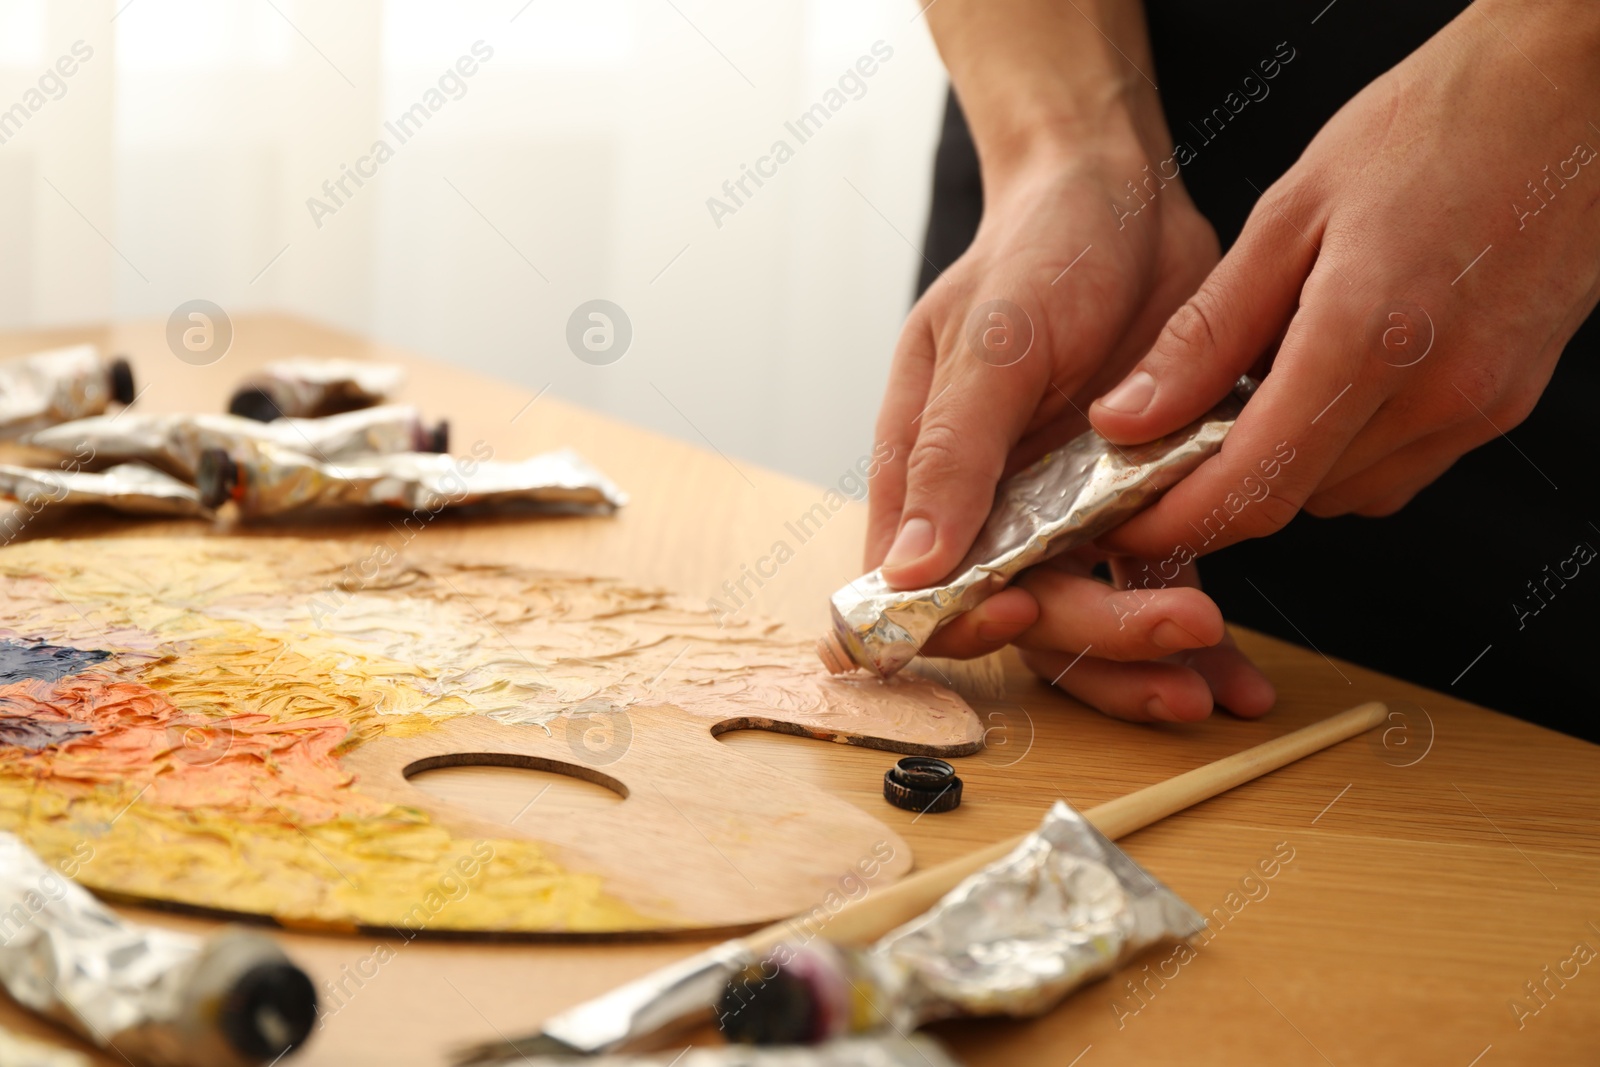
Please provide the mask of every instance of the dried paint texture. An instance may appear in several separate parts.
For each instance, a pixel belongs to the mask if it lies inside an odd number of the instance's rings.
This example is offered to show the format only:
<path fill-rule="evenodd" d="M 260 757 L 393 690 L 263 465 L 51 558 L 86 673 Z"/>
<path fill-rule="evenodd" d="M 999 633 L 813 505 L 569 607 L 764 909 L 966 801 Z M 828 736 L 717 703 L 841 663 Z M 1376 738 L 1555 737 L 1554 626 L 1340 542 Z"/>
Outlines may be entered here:
<path fill-rule="evenodd" d="M 51 680 L 75 673 L 84 668 L 107 658 L 108 653 L 96 650 L 84 650 L 41 643 L 28 643 L 0 640 L 0 685 L 28 679 Z"/>
<path fill-rule="evenodd" d="M 532 931 L 636 929 L 676 924 L 672 914 L 644 914 L 608 894 L 597 876 L 562 870 L 533 839 L 459 839 L 419 809 L 367 796 L 341 758 L 377 737 L 408 737 L 458 715 L 480 715 L 511 723 L 543 722 L 598 706 L 681 709 L 706 723 L 781 724 L 819 737 L 851 739 L 870 709 L 877 736 L 935 750 L 971 751 L 982 737 L 976 716 L 957 696 L 921 681 L 829 680 L 814 668 L 807 644 L 763 623 L 720 631 L 711 615 L 669 595 L 607 581 L 504 568 L 393 562 L 373 573 L 352 569 L 363 553 L 343 543 L 219 538 L 32 542 L 0 550 L 0 661 L 8 672 L 0 682 L 0 827 L 19 832 L 50 860 L 93 853 L 76 877 L 98 889 L 225 910 L 268 914 L 290 923 Z M 464 856 L 478 857 L 464 884 Z"/>

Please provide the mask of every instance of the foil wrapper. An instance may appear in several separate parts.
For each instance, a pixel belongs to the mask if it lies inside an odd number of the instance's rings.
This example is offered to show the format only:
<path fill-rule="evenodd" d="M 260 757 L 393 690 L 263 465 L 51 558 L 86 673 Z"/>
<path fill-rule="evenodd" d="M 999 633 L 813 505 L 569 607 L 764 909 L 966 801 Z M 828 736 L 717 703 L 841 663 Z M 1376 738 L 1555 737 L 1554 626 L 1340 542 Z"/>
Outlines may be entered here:
<path fill-rule="evenodd" d="M 95 345 L 83 344 L 0 361 L 0 439 L 10 439 L 50 425 L 102 413 L 114 398 L 128 404 L 133 398 L 131 370 L 124 359 L 105 359 Z"/>
<path fill-rule="evenodd" d="M 14 499 L 35 513 L 48 505 L 74 505 L 97 504 L 127 513 L 156 515 L 205 516 L 209 514 L 196 488 L 159 471 L 140 464 L 121 464 L 97 473 L 78 470 L 46 469 L 0 464 L 0 496 Z"/>
<path fill-rule="evenodd" d="M 1072 990 L 1104 975 L 1155 942 L 1190 937 L 1206 928 L 1204 918 L 1136 864 L 1071 806 L 1057 801 L 1039 827 L 1006 856 L 966 878 L 926 912 L 861 950 L 815 940 L 779 943 L 765 959 L 730 977 L 718 1002 L 720 1026 L 733 1038 L 756 1042 L 819 1041 L 882 1028 L 905 1034 L 935 1020 L 966 1016 L 1034 1016 L 1049 1010 Z"/>
<path fill-rule="evenodd" d="M 1000 484 L 990 516 L 966 556 L 945 581 L 926 589 L 896 590 L 876 570 L 840 588 L 831 599 L 833 628 L 818 644 L 819 656 L 832 674 L 863 667 L 884 678 L 903 668 L 944 625 L 1006 587 L 1026 568 L 1094 540 L 1137 514 L 1218 451 L 1256 383 L 1242 377 L 1232 393 L 1203 418 L 1172 434 L 1141 445 L 1119 448 L 1091 429 Z"/>
<path fill-rule="evenodd" d="M 341 463 L 325 462 L 265 443 L 230 452 L 208 451 L 202 458 L 198 475 L 201 502 L 214 507 L 232 498 L 246 517 L 265 516 L 325 507 L 379 505 L 433 514 L 445 508 L 479 504 L 527 504 L 546 511 L 577 513 L 609 512 L 624 505 L 627 498 L 612 482 L 570 450 L 547 453 L 516 463 L 442 454 L 406 453 L 365 457 Z"/>
<path fill-rule="evenodd" d="M 580 1062 L 587 1067 L 959 1067 L 959 1063 L 935 1041 L 920 1035 L 907 1038 L 898 1035 L 848 1038 L 812 1046 L 788 1047 L 751 1047 L 737 1046 L 692 1048 L 682 1052 L 647 1055 L 600 1056 L 579 1061 L 568 1057 L 529 1056 L 509 1048 L 503 1058 L 473 1060 L 482 1064 L 569 1065 Z"/>
<path fill-rule="evenodd" d="M 208 939 L 126 922 L 99 902 L 89 892 L 48 865 L 15 834 L 0 832 L 0 982 L 17 1002 L 137 1064 L 158 1067 L 247 1067 L 271 1058 L 239 1050 L 223 1031 L 233 1022 L 227 1002 L 268 973 L 294 969 L 274 943 L 260 934 L 232 930 Z M 312 1019 L 271 1021 L 252 1018 L 248 1022 L 267 1031 L 304 1036 Z M 246 992 L 242 999 L 258 1013 L 273 1007 Z M 316 1001 L 309 980 L 299 974 L 313 1013 Z"/>
<path fill-rule="evenodd" d="M 201 455 L 208 449 L 235 450 L 263 443 L 329 461 L 339 461 L 363 455 L 418 451 L 444 452 L 448 443 L 446 423 L 427 428 L 417 408 L 407 405 L 386 405 L 320 418 L 286 418 L 267 423 L 228 414 L 139 414 L 128 412 L 75 420 L 34 432 L 23 439 L 23 444 L 65 455 L 88 456 L 114 462 L 138 461 L 149 463 L 191 482 L 195 479 Z"/>
<path fill-rule="evenodd" d="M 1009 855 L 967 878 L 923 915 L 884 936 L 857 959 L 871 977 L 881 1012 L 903 1032 L 940 1018 L 981 1015 L 1033 1016 L 1050 1009 L 1073 989 L 1106 974 L 1143 949 L 1162 940 L 1187 938 L 1205 930 L 1205 918 L 1144 870 L 1070 806 L 1058 800 L 1039 827 Z"/>
<path fill-rule="evenodd" d="M 707 1012 L 727 982 L 755 960 L 739 941 L 718 943 L 707 949 L 648 974 L 548 1019 L 539 1034 L 526 1039 L 530 1043 L 553 1041 L 562 1048 L 586 1055 L 616 1051 L 653 1034 L 672 1029 L 684 1019 Z M 521 1054 L 516 1042 L 499 1042 L 468 1051 L 460 1062 L 472 1064 L 500 1062 L 499 1056 Z"/>
<path fill-rule="evenodd" d="M 240 384 L 230 403 L 230 413 L 260 421 L 269 421 L 281 417 L 313 417 L 379 405 L 399 391 L 405 380 L 404 370 L 397 365 L 348 360 L 299 357 L 270 363 Z"/>

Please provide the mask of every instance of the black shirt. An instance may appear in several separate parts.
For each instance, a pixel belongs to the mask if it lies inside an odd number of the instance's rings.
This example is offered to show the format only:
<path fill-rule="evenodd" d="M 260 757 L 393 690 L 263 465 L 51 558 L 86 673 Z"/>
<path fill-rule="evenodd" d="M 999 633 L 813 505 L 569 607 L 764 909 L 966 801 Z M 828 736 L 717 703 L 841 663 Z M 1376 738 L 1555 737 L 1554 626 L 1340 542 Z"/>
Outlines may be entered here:
<path fill-rule="evenodd" d="M 1600 628 L 1600 492 L 1594 472 L 1597 438 L 1587 421 L 1600 389 L 1600 316 L 1592 316 L 1572 340 L 1535 412 L 1518 428 L 1468 454 L 1394 517 L 1319 519 L 1303 514 L 1277 535 L 1231 547 L 1205 558 L 1201 579 L 1229 620 L 1590 740 L 1600 740 L 1600 672 L 1587 661 Z M 1360 89 L 1413 51 L 1468 6 L 1461 2 L 1350 0 L 1298 2 L 1145 0 L 1158 85 L 1173 139 L 1191 150 L 1179 157 L 1185 186 L 1226 247 L 1236 238 L 1258 195 L 1288 169 L 1325 122 Z M 942 271 L 971 243 L 983 196 L 971 140 L 952 96 L 937 158 L 926 256 Z M 1345 689 L 1347 682 L 1330 666 L 1326 684 Z M 918 292 L 937 275 L 925 264 Z M 1281 63 L 1269 80 L 1263 62 Z M 1351 691 L 1351 703 L 1370 694 Z"/>

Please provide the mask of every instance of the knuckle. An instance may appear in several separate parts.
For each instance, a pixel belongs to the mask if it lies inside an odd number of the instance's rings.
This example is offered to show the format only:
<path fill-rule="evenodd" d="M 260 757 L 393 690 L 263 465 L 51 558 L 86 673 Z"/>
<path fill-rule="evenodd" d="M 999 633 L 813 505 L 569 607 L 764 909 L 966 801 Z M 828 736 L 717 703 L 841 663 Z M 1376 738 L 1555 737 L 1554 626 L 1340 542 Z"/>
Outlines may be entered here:
<path fill-rule="evenodd" d="M 945 423 L 934 423 L 925 426 L 918 438 L 908 462 L 907 474 L 909 483 L 926 487 L 938 484 L 940 480 L 961 474 L 973 468 L 968 449 L 962 447 L 958 430 Z"/>
<path fill-rule="evenodd" d="M 1302 180 L 1305 175 L 1293 171 L 1266 189 L 1259 197 L 1247 221 L 1247 227 L 1268 227 L 1294 231 L 1293 237 L 1306 228 L 1308 205 L 1314 200 L 1316 191 L 1313 185 Z"/>
<path fill-rule="evenodd" d="M 1330 518 L 1345 514 L 1352 510 L 1343 499 L 1331 493 L 1318 493 L 1307 500 L 1302 510 L 1318 518 Z"/>
<path fill-rule="evenodd" d="M 1166 326 L 1161 341 L 1156 347 L 1156 353 L 1175 362 L 1183 363 L 1196 360 L 1217 348 L 1217 311 L 1214 298 L 1203 287 L 1174 313 Z"/>
<path fill-rule="evenodd" d="M 1497 422 L 1508 430 L 1520 424 L 1530 416 L 1540 400 L 1543 390 L 1542 384 L 1525 382 L 1519 380 L 1512 383 L 1510 388 L 1503 393 L 1497 404 Z"/>
<path fill-rule="evenodd" d="M 1262 500 L 1251 521 L 1248 531 L 1249 536 L 1261 536 L 1277 532 L 1287 526 L 1299 513 L 1305 503 L 1304 499 L 1288 493 L 1274 493 Z"/>
<path fill-rule="evenodd" d="M 1539 390 L 1529 390 L 1491 366 L 1470 368 L 1461 379 L 1451 383 L 1476 413 L 1469 413 L 1471 417 L 1485 416 L 1497 423 L 1515 416 L 1523 418 L 1537 400 Z M 1527 408 L 1517 416 L 1518 409 L 1525 403 Z"/>

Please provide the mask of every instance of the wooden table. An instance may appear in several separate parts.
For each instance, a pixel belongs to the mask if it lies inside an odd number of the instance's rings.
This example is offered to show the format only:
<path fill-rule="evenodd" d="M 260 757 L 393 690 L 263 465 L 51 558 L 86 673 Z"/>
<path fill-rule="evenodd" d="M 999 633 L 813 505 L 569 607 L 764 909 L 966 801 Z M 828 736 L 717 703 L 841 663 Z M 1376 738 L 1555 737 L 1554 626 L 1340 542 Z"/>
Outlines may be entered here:
<path fill-rule="evenodd" d="M 1213 920 L 1186 963 L 1161 947 L 1037 1021 L 945 1024 L 936 1031 L 966 1064 L 1428 1064 L 1595 1063 L 1600 1035 L 1600 749 L 1278 641 L 1243 631 L 1236 636 L 1279 687 L 1279 710 L 1253 724 L 1221 716 L 1194 726 L 1135 726 L 1105 719 L 1042 685 L 1009 659 L 963 672 L 961 683 L 990 727 L 990 749 L 960 762 L 966 800 L 957 812 L 918 819 L 885 805 L 878 793 L 885 753 L 752 731 L 723 740 L 856 803 L 901 833 L 923 866 L 1033 827 L 1045 806 L 1060 796 L 1084 808 L 1264 740 L 1368 698 L 1405 709 L 1389 737 L 1351 741 L 1129 837 L 1123 847 Z M 484 439 L 505 459 L 565 444 L 577 448 L 634 496 L 616 519 L 441 518 L 414 551 L 612 574 L 709 598 L 782 535 L 783 525 L 821 499 L 820 489 L 705 449 L 653 435 L 530 392 L 286 317 L 239 319 L 232 351 L 215 366 L 192 367 L 168 353 L 161 323 L 0 336 L 0 356 L 83 339 L 129 354 L 141 384 L 141 411 L 220 410 L 234 382 L 262 360 L 297 353 L 396 359 L 412 370 L 405 398 L 452 420 L 458 450 Z M 303 1065 L 440 1064 L 459 1042 L 528 1032 L 545 1016 L 700 947 L 700 943 L 516 944 L 392 940 L 393 956 L 371 979 L 349 978 L 381 939 L 288 933 L 281 939 L 319 983 L 343 980 L 351 995 L 292 1062 Z M 763 589 L 751 609 L 812 629 L 824 624 L 827 594 L 857 571 L 866 509 L 855 504 L 834 516 Z M 428 788 L 509 815 L 543 784 L 522 770 L 458 768 L 433 773 Z M 45 509 L 25 536 L 207 531 L 201 523 L 141 522 Z M 366 539 L 382 520 L 361 526 L 292 526 L 294 534 Z M 1430 625 L 1426 603 L 1398 594 L 1372 609 L 1414 611 L 1418 627 Z M 39 1035 L 53 1032 L 6 1001 L 0 1022 Z M 570 804 L 595 803 L 587 784 L 551 775 Z M 198 930 L 212 924 L 131 908 L 141 919 Z M 866 427 L 818 425 L 817 431 L 867 439 Z M 556 340 L 532 362 L 570 358 Z M 630 374 L 626 360 L 596 373 Z"/>

